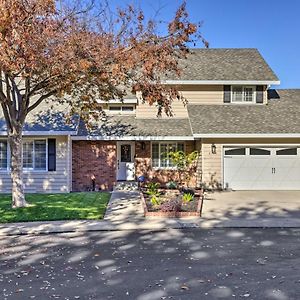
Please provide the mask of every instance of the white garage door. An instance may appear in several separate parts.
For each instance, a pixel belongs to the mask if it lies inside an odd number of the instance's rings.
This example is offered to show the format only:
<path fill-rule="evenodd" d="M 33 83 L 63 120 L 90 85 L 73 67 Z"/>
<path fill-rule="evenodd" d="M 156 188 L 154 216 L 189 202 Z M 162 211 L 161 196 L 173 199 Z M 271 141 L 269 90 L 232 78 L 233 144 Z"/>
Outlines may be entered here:
<path fill-rule="evenodd" d="M 224 187 L 236 190 L 300 190 L 300 148 L 294 147 L 279 147 L 275 148 L 263 147 L 229 147 L 224 149 Z"/>

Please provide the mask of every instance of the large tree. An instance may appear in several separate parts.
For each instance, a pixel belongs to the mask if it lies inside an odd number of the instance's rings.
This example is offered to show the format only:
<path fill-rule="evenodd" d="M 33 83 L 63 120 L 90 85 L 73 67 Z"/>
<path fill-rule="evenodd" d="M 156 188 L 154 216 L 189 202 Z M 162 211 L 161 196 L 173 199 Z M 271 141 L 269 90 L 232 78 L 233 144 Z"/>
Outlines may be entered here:
<path fill-rule="evenodd" d="M 94 112 L 97 105 L 97 99 L 105 99 L 122 98 L 129 87 L 133 92 L 140 91 L 143 100 L 151 105 L 157 104 L 159 113 L 171 114 L 171 103 L 174 98 L 182 98 L 175 88 L 168 87 L 161 82 L 162 76 L 171 73 L 180 73 L 179 60 L 186 58 L 188 51 L 187 44 L 197 35 L 199 26 L 189 22 L 185 2 L 179 7 L 173 19 L 167 24 L 164 36 L 159 33 L 154 20 L 146 20 L 142 11 L 129 5 L 122 9 L 111 10 L 104 4 L 98 12 L 92 7 L 81 9 L 87 1 L 77 1 L 75 7 L 62 1 L 48 0 L 0 0 L 0 103 L 6 123 L 11 158 L 12 200 L 12 207 L 22 207 L 26 205 L 23 183 L 22 158 L 22 131 L 28 114 L 49 98 L 61 102 L 66 102 L 70 105 L 72 114 L 76 113 L 85 118 L 88 112 Z"/>

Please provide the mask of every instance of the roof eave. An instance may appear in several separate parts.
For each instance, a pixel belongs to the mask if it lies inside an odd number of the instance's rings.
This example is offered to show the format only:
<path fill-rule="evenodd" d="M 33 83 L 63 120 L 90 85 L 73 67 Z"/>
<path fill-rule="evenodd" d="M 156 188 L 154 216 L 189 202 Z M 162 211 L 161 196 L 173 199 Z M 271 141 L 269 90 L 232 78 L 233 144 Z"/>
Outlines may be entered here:
<path fill-rule="evenodd" d="M 247 85 L 280 85 L 280 81 L 278 80 L 166 80 L 162 81 L 163 84 L 178 85 Z"/>
<path fill-rule="evenodd" d="M 73 135 L 77 134 L 77 131 L 55 131 L 51 130 L 49 131 L 23 131 L 22 135 L 25 136 L 64 136 Z M 5 131 L 0 131 L 0 136 L 8 137 L 7 136 L 7 132 Z"/>
<path fill-rule="evenodd" d="M 110 141 L 114 140 L 119 141 L 123 140 L 126 141 L 181 141 L 185 140 L 185 141 L 189 140 L 194 140 L 194 136 L 72 136 L 71 139 L 74 140 L 95 140 L 104 141 L 108 140 Z"/>
<path fill-rule="evenodd" d="M 193 135 L 195 139 L 202 138 L 300 138 L 300 133 L 263 133 L 247 134 L 231 133 L 227 133 L 223 134 L 195 134 Z"/>

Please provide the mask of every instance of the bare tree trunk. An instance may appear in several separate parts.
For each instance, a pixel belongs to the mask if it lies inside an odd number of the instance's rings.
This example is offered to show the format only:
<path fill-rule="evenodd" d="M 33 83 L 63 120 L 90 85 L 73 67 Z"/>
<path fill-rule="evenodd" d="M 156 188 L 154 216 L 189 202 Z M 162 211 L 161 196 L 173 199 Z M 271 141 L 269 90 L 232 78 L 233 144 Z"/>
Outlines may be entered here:
<path fill-rule="evenodd" d="M 8 134 L 8 139 L 10 147 L 11 159 L 10 163 L 11 169 L 12 191 L 12 207 L 14 208 L 25 207 L 27 204 L 25 199 L 23 176 L 22 150 L 23 149 L 22 140 L 22 129 L 18 128 L 13 130 L 13 132 Z"/>

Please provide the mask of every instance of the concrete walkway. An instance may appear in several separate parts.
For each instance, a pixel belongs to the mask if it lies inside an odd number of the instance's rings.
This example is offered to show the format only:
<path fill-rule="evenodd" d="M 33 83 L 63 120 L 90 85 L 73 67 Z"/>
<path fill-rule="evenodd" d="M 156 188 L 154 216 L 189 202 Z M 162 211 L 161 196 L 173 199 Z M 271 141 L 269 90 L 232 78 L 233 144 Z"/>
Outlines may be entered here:
<path fill-rule="evenodd" d="M 300 211 L 298 208 L 298 213 L 278 216 L 270 210 L 268 214 L 260 214 L 259 202 L 255 203 L 247 209 L 248 213 L 247 215 L 238 210 L 228 207 L 228 203 L 232 203 L 240 198 L 237 193 L 234 200 L 230 194 L 208 194 L 204 200 L 202 218 L 176 219 L 152 218 L 145 218 L 143 215 L 143 210 L 138 191 L 132 190 L 114 190 L 108 205 L 104 220 L 99 221 L 95 220 L 53 221 L 49 222 L 28 222 L 5 224 L 0 224 L 0 235 L 33 234 L 72 232 L 125 230 L 162 230 L 170 228 L 178 229 L 185 228 L 239 228 L 243 227 L 254 228 L 266 227 L 275 228 L 287 228 L 300 227 Z M 227 202 L 227 211 L 225 206 L 224 201 Z M 243 204 L 243 197 L 239 200 Z M 256 214 L 254 209 L 255 205 L 257 209 Z M 245 204 L 241 205 L 245 207 Z"/>

